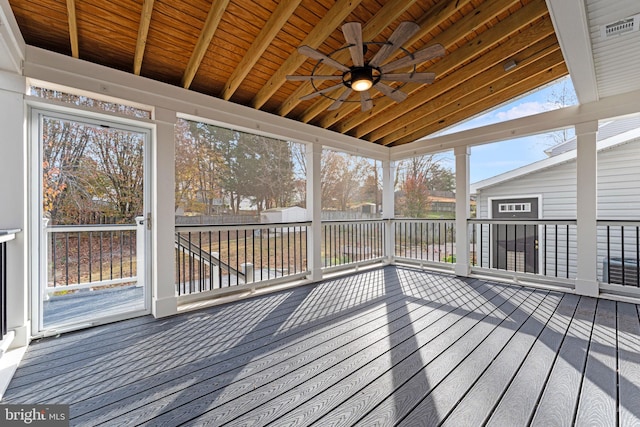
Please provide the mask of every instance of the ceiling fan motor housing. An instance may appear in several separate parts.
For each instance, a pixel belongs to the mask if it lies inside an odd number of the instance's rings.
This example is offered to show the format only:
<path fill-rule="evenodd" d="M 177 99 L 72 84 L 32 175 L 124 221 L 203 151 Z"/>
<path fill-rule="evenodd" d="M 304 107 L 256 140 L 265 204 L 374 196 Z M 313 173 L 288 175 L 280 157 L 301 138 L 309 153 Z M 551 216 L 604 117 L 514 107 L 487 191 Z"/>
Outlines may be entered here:
<path fill-rule="evenodd" d="M 343 84 L 347 87 L 359 92 L 362 91 L 367 90 L 380 81 L 381 72 L 376 68 L 367 65 L 362 67 L 352 67 L 347 71 L 343 73 Z"/>

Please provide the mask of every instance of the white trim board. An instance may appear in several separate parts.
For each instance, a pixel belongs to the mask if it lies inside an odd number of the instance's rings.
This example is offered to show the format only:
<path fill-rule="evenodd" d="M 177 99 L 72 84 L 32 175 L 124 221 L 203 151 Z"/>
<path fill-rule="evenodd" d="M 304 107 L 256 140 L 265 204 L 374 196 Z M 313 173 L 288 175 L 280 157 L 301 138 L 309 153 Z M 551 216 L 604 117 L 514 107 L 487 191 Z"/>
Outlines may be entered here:
<path fill-rule="evenodd" d="M 176 111 L 181 117 L 198 119 L 232 128 L 304 143 L 316 143 L 350 153 L 385 161 L 390 157 L 388 148 L 329 130 L 290 119 L 171 85 L 70 57 L 31 46 L 27 46 L 25 68 L 26 77 L 141 104 Z"/>
<path fill-rule="evenodd" d="M 584 0 L 546 0 L 552 22 L 575 89 L 578 100 L 583 104 L 599 100 L 595 67 L 592 53 L 592 49 L 588 19 Z"/>

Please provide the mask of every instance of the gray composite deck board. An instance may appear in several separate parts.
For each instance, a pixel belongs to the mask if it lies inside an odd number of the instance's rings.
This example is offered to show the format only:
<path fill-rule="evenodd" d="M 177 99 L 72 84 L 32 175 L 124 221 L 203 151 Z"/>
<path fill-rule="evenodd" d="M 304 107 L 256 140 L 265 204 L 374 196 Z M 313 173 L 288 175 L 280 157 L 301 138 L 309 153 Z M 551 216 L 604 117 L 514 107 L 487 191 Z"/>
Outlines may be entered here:
<path fill-rule="evenodd" d="M 619 388 L 618 392 L 619 400 L 619 424 L 626 426 L 640 426 L 640 324 L 638 316 L 638 306 L 618 302 L 617 307 L 618 335 L 618 354 Z"/>
<path fill-rule="evenodd" d="M 396 366 L 394 358 L 398 359 L 404 355 L 415 351 L 415 337 L 421 333 L 427 332 L 430 336 L 439 334 L 442 330 L 446 330 L 450 324 L 463 317 L 455 314 L 451 316 L 447 308 L 444 312 L 434 313 L 440 317 L 432 316 L 428 319 L 416 319 L 407 327 L 399 327 L 393 324 L 388 324 L 391 334 L 386 342 L 381 342 L 375 349 L 367 348 L 365 352 L 361 352 L 345 359 L 339 364 L 317 376 L 305 382 L 302 386 L 279 395 L 274 400 L 270 394 L 267 402 L 261 402 L 242 415 L 240 422 L 247 422 L 262 425 L 272 422 L 286 423 L 286 418 L 280 419 L 286 412 L 287 402 L 294 401 L 316 408 L 313 415 L 305 417 L 305 422 L 310 422 L 322 414 L 316 402 L 307 402 L 306 399 L 329 387 L 323 398 L 331 400 L 336 394 L 338 398 L 344 399 L 347 394 L 345 389 L 353 389 L 354 385 L 365 384 L 378 374 L 387 371 L 391 366 Z M 204 414 L 197 419 L 198 422 L 210 422 L 218 424 L 239 418 L 236 404 L 245 402 L 230 402 L 230 419 L 219 418 L 217 411 Z M 331 423 L 321 420 L 320 425 Z M 251 401 L 248 396 L 244 401 Z M 337 387 L 330 387 L 338 383 Z M 193 414 L 188 415 L 193 419 Z"/>
<path fill-rule="evenodd" d="M 166 387 L 157 387 L 153 389 L 154 415 L 157 416 L 173 408 L 181 408 L 170 416 L 177 417 L 177 413 L 182 410 L 187 410 L 189 416 L 196 412 L 195 405 L 214 398 L 219 403 L 225 400 L 233 400 L 234 396 L 243 394 L 249 385 L 252 390 L 257 390 L 264 385 L 270 385 L 277 377 L 279 382 L 286 383 L 282 375 L 288 373 L 290 377 L 296 375 L 291 373 L 295 372 L 305 380 L 306 372 L 321 368 L 309 369 L 312 363 L 322 366 L 322 358 L 333 349 L 342 353 L 337 359 L 343 358 L 360 347 L 389 336 L 385 329 L 388 323 L 410 324 L 411 320 L 398 307 L 398 303 L 389 304 L 389 313 L 378 310 L 371 316 L 346 322 L 338 332 L 335 328 L 329 331 L 332 336 L 325 335 L 317 336 L 318 340 L 307 339 L 303 347 L 296 348 L 289 352 L 277 351 L 272 358 L 266 359 L 259 354 L 243 366 L 241 371 L 231 372 L 224 392 L 215 395 L 216 385 L 221 383 L 220 377 L 214 376 L 195 378 L 190 394 L 177 396 L 167 392 Z M 145 398 L 148 392 L 136 393 L 128 402 L 118 401 L 112 409 L 122 411 L 123 403 L 137 405 Z M 416 306 L 412 312 L 416 316 L 420 316 L 422 311 L 426 313 L 433 310 L 424 306 Z M 144 422 L 144 413 L 140 413 L 136 419 Z M 125 410 L 124 418 L 131 419 Z M 90 417 L 95 417 L 96 413 L 92 412 Z M 331 355 L 330 360 L 337 357 Z M 234 391 L 229 390 L 231 384 Z M 302 371 L 303 366 L 306 371 Z"/>
<path fill-rule="evenodd" d="M 564 297 L 560 294 L 550 293 L 536 309 L 514 336 L 499 352 L 478 380 L 467 392 L 444 422 L 443 426 L 472 426 L 483 425 L 487 420 L 524 362 L 527 354 L 529 353 Z"/>
<path fill-rule="evenodd" d="M 502 425 L 640 425 L 640 324 L 637 305 L 425 272 L 417 269 L 388 266 L 317 284 L 157 320 L 148 316 L 41 340 L 31 345 L 2 403 L 70 403 L 71 425 L 216 425 L 319 425 Z"/>
<path fill-rule="evenodd" d="M 611 426 L 616 426 L 617 399 L 616 334 L 611 332 L 616 330 L 616 302 L 608 300 L 599 300 L 597 305 L 595 321 L 593 328 L 591 343 L 587 360 L 576 420 L 576 425 Z"/>
<path fill-rule="evenodd" d="M 416 354 L 416 366 L 405 376 L 403 371 L 396 373 L 395 367 L 390 373 L 391 385 L 396 387 L 387 397 L 358 423 L 362 425 L 369 425 L 379 419 L 381 425 L 391 425 L 396 420 L 401 420 L 419 405 L 423 406 L 418 410 L 424 417 L 425 426 L 433 424 L 428 418 L 433 417 L 439 417 L 439 409 L 433 399 L 429 397 L 430 391 L 436 387 L 472 353 L 488 339 L 499 325 L 525 300 L 531 296 L 531 290 L 503 298 L 499 298 L 499 302 L 493 307 L 486 307 L 486 317 L 476 324 L 435 358 L 430 361 L 427 350 Z"/>
<path fill-rule="evenodd" d="M 545 383 L 556 359 L 557 354 L 576 309 L 579 298 L 573 295 L 565 295 L 556 310 L 553 317 L 549 321 L 519 368 L 517 373 L 506 389 L 488 421 L 487 426 L 520 426 L 529 424 L 539 397 L 544 389 Z"/>
<path fill-rule="evenodd" d="M 533 426 L 568 426 L 573 424 L 577 406 L 591 335 L 597 300 L 590 298 L 581 298 L 564 340 L 560 348 L 556 361 L 548 379 L 545 389 L 539 402 L 532 422 Z"/>

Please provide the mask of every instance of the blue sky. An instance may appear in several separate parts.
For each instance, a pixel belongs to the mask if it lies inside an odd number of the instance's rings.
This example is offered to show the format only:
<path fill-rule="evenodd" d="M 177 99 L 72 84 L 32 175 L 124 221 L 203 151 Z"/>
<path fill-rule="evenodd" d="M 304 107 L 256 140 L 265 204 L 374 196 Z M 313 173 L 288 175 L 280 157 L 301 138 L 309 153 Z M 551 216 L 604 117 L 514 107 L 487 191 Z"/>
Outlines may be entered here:
<path fill-rule="evenodd" d="M 554 144 L 549 135 L 537 135 L 487 145 L 472 147 L 470 161 L 470 181 L 473 183 L 546 158 L 544 150 Z M 554 93 L 560 93 L 563 83 L 568 92 L 575 97 L 571 81 L 568 77 L 560 80 L 553 84 L 462 124 L 446 130 L 442 133 L 451 133 L 530 115 L 554 109 L 559 107 L 551 102 Z"/>

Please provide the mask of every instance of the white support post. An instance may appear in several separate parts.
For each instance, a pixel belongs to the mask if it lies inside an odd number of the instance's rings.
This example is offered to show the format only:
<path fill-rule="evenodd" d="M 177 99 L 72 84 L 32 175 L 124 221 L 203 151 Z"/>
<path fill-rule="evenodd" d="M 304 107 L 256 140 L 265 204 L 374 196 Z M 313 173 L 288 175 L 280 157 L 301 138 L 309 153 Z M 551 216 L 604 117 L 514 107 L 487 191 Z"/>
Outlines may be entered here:
<path fill-rule="evenodd" d="M 383 161 L 383 203 L 382 210 L 385 221 L 385 253 L 386 263 L 390 264 L 394 261 L 395 255 L 395 233 L 394 226 L 391 220 L 395 217 L 395 190 L 394 185 L 396 166 L 395 162 L 391 161 Z"/>
<path fill-rule="evenodd" d="M 2 156 L 0 156 L 0 194 L 2 194 L 2 208 L 0 208 L 0 228 L 22 230 L 11 243 L 11 249 L 7 253 L 7 275 L 6 304 L 7 326 L 9 331 L 14 331 L 14 339 L 10 347 L 23 347 L 28 345 L 31 332 L 28 307 L 29 295 L 29 268 L 31 270 L 34 280 L 38 280 L 40 267 L 37 240 L 40 224 L 40 213 L 29 222 L 28 207 L 30 192 L 28 187 L 30 166 L 27 154 L 29 145 L 26 132 L 24 95 L 26 90 L 26 79 L 22 76 L 4 71 L 0 71 L 0 129 L 2 129 Z M 4 33 L 0 35 L 0 54 L 2 50 Z M 36 177 L 39 172 L 33 172 L 32 178 Z M 32 164 L 40 166 L 35 160 Z M 3 26 L 0 22 L 0 34 Z"/>
<path fill-rule="evenodd" d="M 597 279 L 597 144 L 598 121 L 575 125 L 577 142 L 576 193 L 577 201 L 576 205 L 577 219 L 577 272 L 575 290 L 577 294 L 597 297 L 599 293 L 599 287 Z"/>
<path fill-rule="evenodd" d="M 313 143 L 307 146 L 306 158 L 307 170 L 307 219 L 312 222 L 308 233 L 307 260 L 310 273 L 309 279 L 315 282 L 322 280 L 322 258 L 321 253 L 322 229 L 321 182 L 321 165 L 322 145 Z"/>
<path fill-rule="evenodd" d="M 469 158 L 470 152 L 468 147 L 456 147 L 454 151 L 455 158 L 456 190 L 455 196 L 456 196 L 456 254 L 455 275 L 467 277 L 470 272 L 469 245 L 469 237 L 467 221 L 470 215 L 469 180 Z"/>
<path fill-rule="evenodd" d="M 254 281 L 254 265 L 251 263 L 242 263 L 241 266 L 241 271 L 245 276 L 245 283 L 253 283 Z"/>
<path fill-rule="evenodd" d="M 212 265 L 210 268 L 210 276 L 213 277 L 213 284 L 212 288 L 217 289 L 221 288 L 220 275 L 220 267 L 216 265 Z M 220 253 L 215 251 L 211 252 L 211 256 L 218 260 L 220 259 Z"/>
<path fill-rule="evenodd" d="M 175 285 L 175 200 L 173 191 L 175 184 L 175 134 L 176 112 L 157 108 L 155 112 L 156 134 L 155 144 L 152 148 L 153 158 L 152 174 L 153 196 L 153 214 L 151 219 L 152 237 L 152 249 L 151 257 L 147 256 L 147 260 L 152 259 L 153 270 L 152 277 L 153 286 L 152 313 L 155 317 L 164 317 L 177 313 L 177 301 Z"/>

